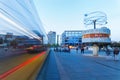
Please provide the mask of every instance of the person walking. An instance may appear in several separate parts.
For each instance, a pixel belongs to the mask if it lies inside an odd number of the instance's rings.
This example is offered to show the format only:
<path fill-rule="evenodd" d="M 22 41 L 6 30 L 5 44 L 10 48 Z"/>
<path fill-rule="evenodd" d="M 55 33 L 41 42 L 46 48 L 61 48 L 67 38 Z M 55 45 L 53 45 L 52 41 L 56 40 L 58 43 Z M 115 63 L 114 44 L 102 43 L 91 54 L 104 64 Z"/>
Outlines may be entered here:
<path fill-rule="evenodd" d="M 119 53 L 119 49 L 117 48 L 115 48 L 113 52 L 114 56 L 114 60 L 118 60 L 117 57 Z"/>
<path fill-rule="evenodd" d="M 69 45 L 68 47 L 68 51 L 70 54 L 71 49 Z"/>
<path fill-rule="evenodd" d="M 76 53 L 78 53 L 78 47 L 76 47 Z"/>
<path fill-rule="evenodd" d="M 84 46 L 81 46 L 81 53 L 84 54 Z"/>
<path fill-rule="evenodd" d="M 110 55 L 110 51 L 107 47 L 105 51 L 107 56 L 106 57 L 107 61 L 108 60 L 111 58 Z"/>
<path fill-rule="evenodd" d="M 107 47 L 106 49 L 106 55 L 109 56 L 110 55 L 110 51 Z"/>

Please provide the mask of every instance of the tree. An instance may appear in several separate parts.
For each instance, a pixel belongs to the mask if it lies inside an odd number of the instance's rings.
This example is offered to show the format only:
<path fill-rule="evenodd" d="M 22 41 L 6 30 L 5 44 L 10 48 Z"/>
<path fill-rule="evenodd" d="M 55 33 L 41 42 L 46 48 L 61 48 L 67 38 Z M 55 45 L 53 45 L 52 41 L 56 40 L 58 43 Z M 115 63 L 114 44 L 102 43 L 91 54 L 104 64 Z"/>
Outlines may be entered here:
<path fill-rule="evenodd" d="M 120 42 L 112 42 L 111 45 L 111 47 L 120 47 Z"/>

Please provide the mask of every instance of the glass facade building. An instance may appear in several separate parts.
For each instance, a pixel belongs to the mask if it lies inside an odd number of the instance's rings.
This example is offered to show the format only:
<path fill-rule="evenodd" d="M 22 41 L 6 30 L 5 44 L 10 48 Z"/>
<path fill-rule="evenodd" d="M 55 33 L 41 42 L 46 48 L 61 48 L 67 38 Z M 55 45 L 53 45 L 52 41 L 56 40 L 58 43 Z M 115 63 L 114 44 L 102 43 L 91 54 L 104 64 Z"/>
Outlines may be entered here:
<path fill-rule="evenodd" d="M 0 28 L 1 26 L 0 30 L 0 34 L 6 34 L 7 32 L 12 33 L 18 35 L 23 35 L 33 38 L 40 40 L 41 40 L 41 35 L 44 41 L 44 43 L 47 42 L 47 36 L 45 31 L 42 25 L 42 21 L 41 23 L 40 19 L 38 15 L 38 11 L 37 13 L 36 8 L 34 4 L 33 0 L 0 0 Z M 37 34 L 35 33 L 36 31 L 37 33 Z"/>
<path fill-rule="evenodd" d="M 69 30 L 71 31 L 67 30 L 69 31 L 64 31 L 62 34 L 62 40 L 61 44 L 64 45 L 73 45 L 71 46 L 80 45 L 82 42 L 82 32 L 84 31 L 80 30 Z"/>
<path fill-rule="evenodd" d="M 60 40 L 62 40 L 61 44 L 64 45 L 73 45 L 71 46 L 79 45 L 83 43 L 83 44 L 88 43 L 100 43 L 104 44 L 102 43 L 107 44 L 111 43 L 111 39 L 110 36 L 111 32 L 109 28 L 105 27 L 100 27 L 102 28 L 92 29 L 85 30 L 81 30 L 75 31 L 77 30 L 64 31 L 62 34 L 62 39 Z"/>

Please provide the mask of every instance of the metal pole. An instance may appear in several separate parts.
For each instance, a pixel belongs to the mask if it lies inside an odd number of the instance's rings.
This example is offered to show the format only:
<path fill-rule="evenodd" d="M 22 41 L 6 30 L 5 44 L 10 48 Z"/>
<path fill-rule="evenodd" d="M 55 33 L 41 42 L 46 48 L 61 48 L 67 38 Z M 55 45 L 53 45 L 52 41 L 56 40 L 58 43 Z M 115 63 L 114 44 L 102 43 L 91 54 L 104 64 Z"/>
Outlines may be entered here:
<path fill-rule="evenodd" d="M 96 29 L 96 20 L 93 21 L 94 25 L 94 29 Z"/>

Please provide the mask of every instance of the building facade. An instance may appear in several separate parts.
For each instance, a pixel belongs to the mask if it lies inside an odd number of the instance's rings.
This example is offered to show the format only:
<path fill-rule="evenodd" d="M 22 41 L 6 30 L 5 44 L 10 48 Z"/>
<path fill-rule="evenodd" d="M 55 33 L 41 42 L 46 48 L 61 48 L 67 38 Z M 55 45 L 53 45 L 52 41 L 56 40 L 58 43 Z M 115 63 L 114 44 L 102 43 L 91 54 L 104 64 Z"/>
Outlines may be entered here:
<path fill-rule="evenodd" d="M 56 32 L 52 31 L 51 30 L 48 34 L 48 44 L 52 44 L 50 45 L 56 44 Z"/>
<path fill-rule="evenodd" d="M 74 46 L 79 45 L 82 43 L 82 32 L 84 31 L 80 30 L 66 30 L 68 31 L 64 31 L 62 34 L 61 41 L 62 39 L 61 44 L 62 45 L 70 45 Z"/>
<path fill-rule="evenodd" d="M 103 27 L 101 28 L 93 29 L 85 30 L 83 33 L 82 39 L 82 43 L 111 43 L 111 39 L 110 36 L 111 32 L 109 28 Z"/>
<path fill-rule="evenodd" d="M 76 30 L 64 31 L 62 34 L 62 39 L 60 40 L 62 40 L 61 44 L 64 45 L 70 45 L 74 46 L 79 45 L 83 43 L 83 44 L 86 43 L 84 44 L 89 43 L 98 43 L 107 44 L 111 43 L 111 39 L 110 36 L 111 32 L 109 28 L 105 27 L 101 27 L 103 28 L 92 29 L 86 30 Z"/>

